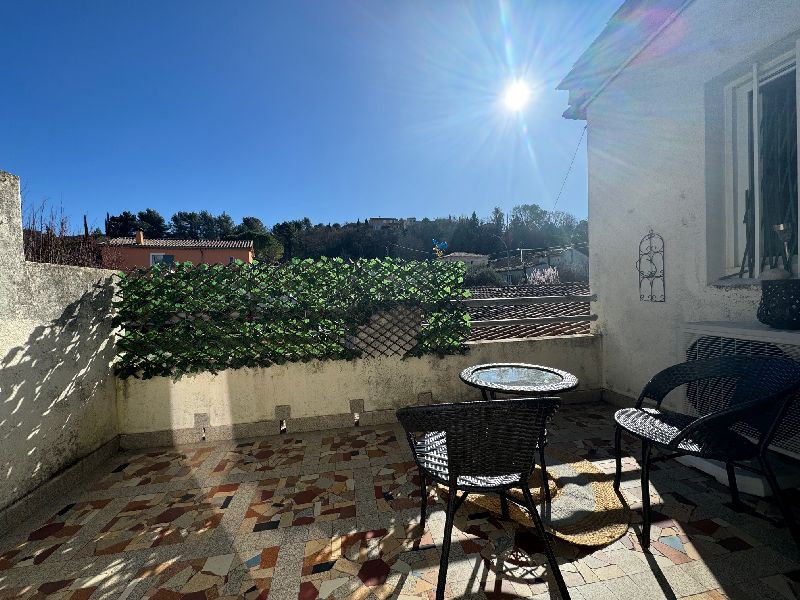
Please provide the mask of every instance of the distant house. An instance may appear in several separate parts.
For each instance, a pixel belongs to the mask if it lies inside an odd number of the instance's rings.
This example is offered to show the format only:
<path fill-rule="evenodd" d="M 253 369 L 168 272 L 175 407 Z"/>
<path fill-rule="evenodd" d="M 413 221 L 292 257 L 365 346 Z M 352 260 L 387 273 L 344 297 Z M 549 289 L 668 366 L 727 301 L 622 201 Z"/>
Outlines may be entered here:
<path fill-rule="evenodd" d="M 581 279 L 588 278 L 589 266 L 589 259 L 587 255 L 573 248 L 566 248 L 568 249 L 545 253 L 536 257 L 528 263 L 533 269 L 541 269 L 551 267 L 556 267 L 563 281 L 566 275 L 571 275 Z"/>
<path fill-rule="evenodd" d="M 497 272 L 507 285 L 518 285 L 516 284 L 526 283 L 528 270 L 525 265 L 520 263 L 520 264 L 501 267 L 495 267 L 495 271 Z"/>
<path fill-rule="evenodd" d="M 149 267 L 158 263 L 191 262 L 195 264 L 227 264 L 235 260 L 252 263 L 254 254 L 253 242 L 249 240 L 210 240 L 188 239 L 145 239 L 143 232 L 139 231 L 135 237 L 111 238 L 104 243 L 101 250 L 102 263 L 105 267 L 125 269 L 140 267 Z"/>
<path fill-rule="evenodd" d="M 378 231 L 386 229 L 402 228 L 402 220 L 398 218 L 375 217 L 377 218 L 370 218 L 368 222 L 370 226 L 374 231 Z"/>
<path fill-rule="evenodd" d="M 387 229 L 403 229 L 408 223 L 412 223 L 417 220 L 414 218 L 405 219 L 389 217 L 376 217 L 374 218 L 369 218 L 368 223 L 371 228 L 375 231 L 379 231 Z"/>
<path fill-rule="evenodd" d="M 542 251 L 526 258 L 523 264 L 517 257 L 510 260 L 501 259 L 491 263 L 494 269 L 508 285 L 516 285 L 527 282 L 528 275 L 538 270 L 542 270 L 553 267 L 558 270 L 561 281 L 588 281 L 589 259 L 587 255 L 580 251 L 573 248 L 555 250 Z"/>
<path fill-rule="evenodd" d="M 439 260 L 454 262 L 463 262 L 469 265 L 488 265 L 489 255 L 460 252 L 452 252 L 452 253 L 439 257 Z"/>

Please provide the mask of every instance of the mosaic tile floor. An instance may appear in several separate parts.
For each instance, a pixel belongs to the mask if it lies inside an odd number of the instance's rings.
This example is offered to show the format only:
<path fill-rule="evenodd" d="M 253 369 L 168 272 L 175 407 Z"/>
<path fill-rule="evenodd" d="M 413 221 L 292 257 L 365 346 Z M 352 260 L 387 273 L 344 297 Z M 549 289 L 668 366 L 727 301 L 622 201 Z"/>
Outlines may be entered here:
<path fill-rule="evenodd" d="M 234 598 L 283 600 L 419 598 L 429 600 L 434 597 L 444 522 L 443 504 L 430 492 L 429 518 L 424 530 L 419 527 L 419 491 L 417 474 L 399 427 L 390 425 L 226 442 L 119 455 L 104 471 L 65 498 L 59 498 L 0 540 L 0 597 L 69 600 L 109 598 L 160 600 Z M 653 466 L 651 552 L 643 552 L 637 540 L 641 521 L 635 509 L 632 527 L 624 537 L 604 548 L 580 548 L 558 540 L 553 543 L 573 599 L 685 599 L 689 600 L 752 599 L 781 600 L 797 598 L 800 593 L 800 556 L 771 502 L 745 496 L 750 509 L 735 511 L 725 487 L 709 477 L 672 460 Z M 456 516 L 446 597 L 503 598 L 556 598 L 539 538 L 526 529 L 467 503 Z M 589 460 L 604 473 L 613 473 L 611 406 L 588 404 L 563 407 L 551 429 L 550 442 L 559 453 Z M 622 494 L 632 509 L 641 507 L 638 463 L 626 457 Z"/>
<path fill-rule="evenodd" d="M 339 519 L 352 518 L 356 516 L 355 498 L 355 484 L 352 471 L 343 470 L 316 474 L 289 476 L 278 480 L 268 479 L 259 482 L 256 495 L 250 505 L 240 528 L 241 532 L 257 532 L 286 527 L 305 525 Z"/>

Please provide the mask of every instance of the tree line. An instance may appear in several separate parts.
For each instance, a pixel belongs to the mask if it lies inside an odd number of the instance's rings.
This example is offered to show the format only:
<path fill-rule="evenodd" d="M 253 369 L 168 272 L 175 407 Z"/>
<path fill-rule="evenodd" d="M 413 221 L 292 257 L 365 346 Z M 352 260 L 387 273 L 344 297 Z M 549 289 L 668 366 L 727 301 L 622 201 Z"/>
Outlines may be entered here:
<path fill-rule="evenodd" d="M 498 207 L 483 219 L 474 212 L 469 216 L 409 220 L 381 229 L 374 228 L 367 219 L 349 223 L 313 224 L 308 218 L 279 222 L 268 228 L 259 217 L 246 216 L 237 224 L 227 212 L 215 215 L 207 211 L 178 211 L 167 220 L 157 210 L 150 208 L 136 213 L 125 211 L 117 215 L 106 215 L 104 234 L 109 237 L 132 237 L 140 228 L 147 238 L 208 239 L 253 239 L 257 259 L 272 262 L 297 258 L 318 258 L 322 256 L 349 258 L 375 258 L 389 256 L 420 259 L 434 257 L 433 240 L 447 241 L 447 253 L 454 251 L 501 255 L 516 248 L 538 248 L 588 243 L 588 222 L 563 211 L 549 211 L 536 204 L 519 204 L 507 214 Z"/>
<path fill-rule="evenodd" d="M 105 236 L 110 238 L 119 237 L 133 237 L 139 229 L 143 231 L 145 238 L 154 239 L 170 238 L 179 239 L 225 240 L 240 239 L 253 240 L 255 255 L 260 260 L 276 263 L 283 255 L 283 246 L 259 218 L 250 216 L 244 217 L 238 225 L 226 211 L 218 215 L 214 215 L 207 211 L 179 211 L 173 214 L 168 222 L 156 209 L 149 208 L 134 214 L 129 211 L 124 211 L 118 215 L 106 215 L 105 224 Z"/>

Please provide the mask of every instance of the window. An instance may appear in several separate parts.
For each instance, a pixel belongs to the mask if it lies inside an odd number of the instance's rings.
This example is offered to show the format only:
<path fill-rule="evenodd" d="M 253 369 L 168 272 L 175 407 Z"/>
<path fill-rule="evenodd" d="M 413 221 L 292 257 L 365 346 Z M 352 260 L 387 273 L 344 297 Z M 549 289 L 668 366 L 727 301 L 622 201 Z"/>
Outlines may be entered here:
<path fill-rule="evenodd" d="M 800 198 L 798 191 L 798 137 L 797 101 L 799 85 L 797 68 L 800 45 L 799 41 L 795 50 L 765 64 L 753 64 L 750 73 L 725 87 L 726 149 L 726 191 L 727 205 L 726 236 L 727 274 L 758 278 L 766 269 L 779 268 L 793 269 L 793 276 L 797 277 L 798 217 Z"/>
<path fill-rule="evenodd" d="M 163 263 L 170 264 L 174 264 L 174 255 L 167 254 L 161 253 L 150 253 L 150 262 L 151 266 L 157 264 Z"/>

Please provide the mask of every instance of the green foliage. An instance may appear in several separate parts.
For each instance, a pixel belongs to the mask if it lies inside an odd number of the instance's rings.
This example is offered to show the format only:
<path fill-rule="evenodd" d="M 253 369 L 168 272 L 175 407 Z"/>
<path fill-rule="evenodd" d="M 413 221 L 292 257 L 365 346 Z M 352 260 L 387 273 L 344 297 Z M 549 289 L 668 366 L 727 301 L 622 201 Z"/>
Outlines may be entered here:
<path fill-rule="evenodd" d="M 253 216 L 245 216 L 235 230 L 235 235 L 239 236 L 254 235 L 261 235 L 268 234 L 269 231 L 262 221 L 258 218 Z"/>
<path fill-rule="evenodd" d="M 372 316 L 400 306 L 417 310 L 422 315 L 423 325 L 416 333 L 417 344 L 407 355 L 461 353 L 470 328 L 468 315 L 453 301 L 470 295 L 464 288 L 465 265 L 440 261 L 406 261 L 397 259 L 349 261 L 323 258 L 319 260 L 293 260 L 279 267 L 263 263 L 224 265 L 161 265 L 120 275 L 115 324 L 122 327 L 115 370 L 120 377 L 180 376 L 187 373 L 246 367 L 261 367 L 295 361 L 356 358 L 361 354 L 354 342 L 359 327 L 368 324 Z"/>
<path fill-rule="evenodd" d="M 138 226 L 143 232 L 146 238 L 155 239 L 160 239 L 166 236 L 169 228 L 163 216 L 155 209 L 149 208 L 137 214 Z"/>
<path fill-rule="evenodd" d="M 281 259 L 284 250 L 282 245 L 269 231 L 262 221 L 256 217 L 250 216 L 245 216 L 239 225 L 235 227 L 232 238 L 245 240 L 252 240 L 254 245 L 255 260 L 268 263 L 274 263 Z"/>
<path fill-rule="evenodd" d="M 179 211 L 170 218 L 170 229 L 171 237 L 182 239 L 227 239 L 233 236 L 236 225 L 232 218 L 225 212 L 216 216 L 205 210 L 200 212 Z"/>
<path fill-rule="evenodd" d="M 575 227 L 574 231 L 572 233 L 571 242 L 574 244 L 588 244 L 588 220 L 585 219 L 578 222 Z"/>
<path fill-rule="evenodd" d="M 136 215 L 128 211 L 124 211 L 120 215 L 110 216 L 107 213 L 105 224 L 105 232 L 108 237 L 132 237 L 140 227 Z"/>
<path fill-rule="evenodd" d="M 308 218 L 301 220 L 296 220 L 279 223 L 273 226 L 272 233 L 282 245 L 284 249 L 284 255 L 289 259 L 298 257 L 298 247 L 302 233 L 311 228 L 311 222 Z"/>
<path fill-rule="evenodd" d="M 499 207 L 495 207 L 492 212 L 489 221 L 495 229 L 497 234 L 499 234 L 503 232 L 505 225 L 505 216 L 503 212 Z"/>
<path fill-rule="evenodd" d="M 276 263 L 282 258 L 284 250 L 283 246 L 272 234 L 267 233 L 263 234 L 256 234 L 245 237 L 244 239 L 251 239 L 254 244 L 255 258 L 260 261 L 270 263 Z"/>
<path fill-rule="evenodd" d="M 466 269 L 465 279 L 465 287 L 491 286 L 501 286 L 505 285 L 503 278 L 491 267 L 487 265 L 471 265 Z"/>

